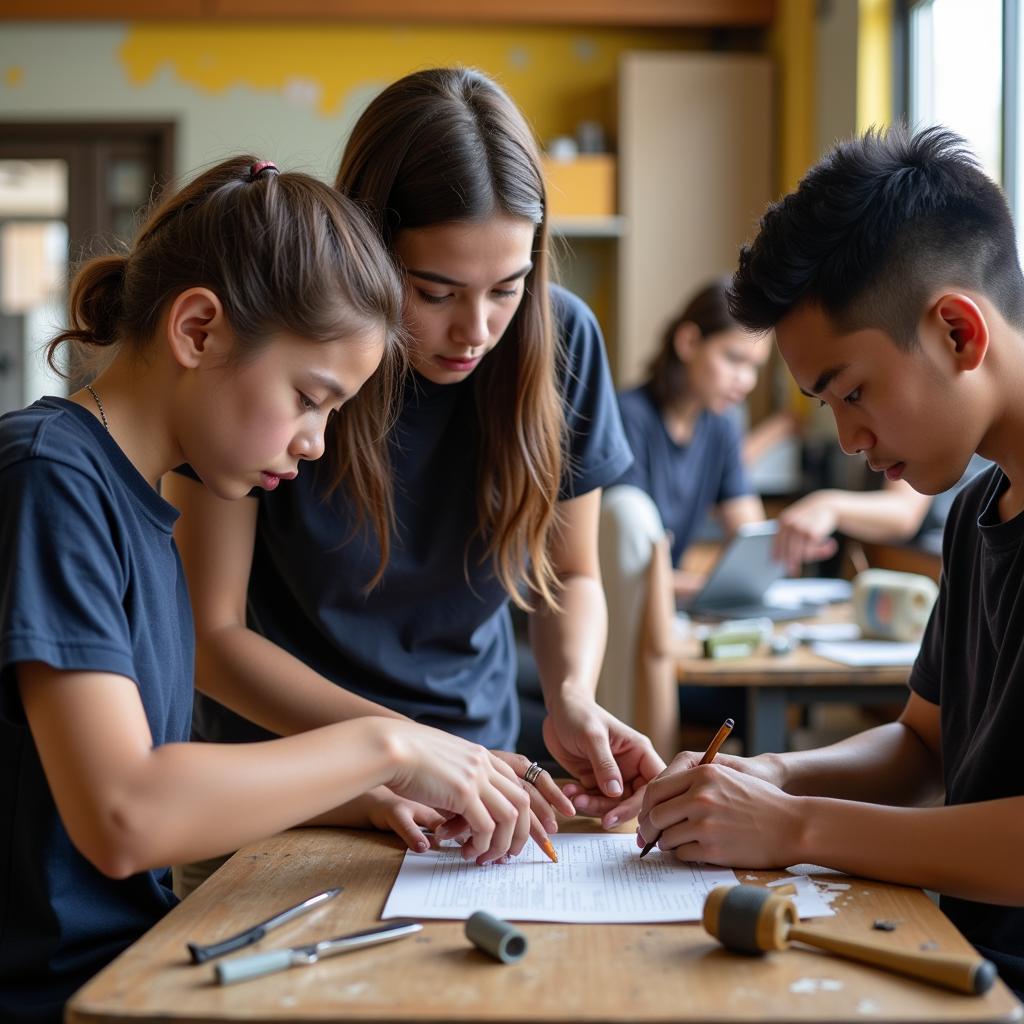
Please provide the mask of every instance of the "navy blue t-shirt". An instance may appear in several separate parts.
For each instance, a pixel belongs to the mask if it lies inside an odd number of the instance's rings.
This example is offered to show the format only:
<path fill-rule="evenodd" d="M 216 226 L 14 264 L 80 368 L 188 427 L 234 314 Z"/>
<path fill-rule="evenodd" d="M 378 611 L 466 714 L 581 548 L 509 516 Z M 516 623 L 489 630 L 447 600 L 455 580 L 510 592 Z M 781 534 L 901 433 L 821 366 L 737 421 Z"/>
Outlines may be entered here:
<path fill-rule="evenodd" d="M 178 513 L 152 489 L 94 417 L 66 399 L 47 398 L 0 420 L 0 794 L 0 1020 L 60 1021 L 64 1001 L 81 985 L 151 926 L 175 903 L 166 869 L 146 871 L 120 881 L 104 876 L 76 850 L 60 820 L 21 704 L 15 669 L 20 662 L 39 661 L 59 669 L 117 673 L 136 681 L 155 745 L 188 740 L 193 688 L 194 636 L 186 585 L 171 530 Z"/>
<path fill-rule="evenodd" d="M 516 662 L 507 595 L 477 543 L 466 546 L 477 525 L 475 488 L 477 420 L 471 379 L 440 386 L 417 376 L 409 381 L 391 447 L 397 526 L 383 583 L 368 594 L 363 591 L 378 566 L 378 544 L 363 531 L 352 536 L 353 516 L 343 488 L 324 500 L 323 465 L 305 465 L 296 480 L 259 496 L 258 526 L 248 597 L 250 626 L 344 688 L 428 724 L 496 749 L 513 749 L 519 725 L 515 683 Z M 559 288 L 551 291 L 567 362 L 562 381 L 571 457 L 562 489 L 563 497 L 578 496 L 612 482 L 627 468 L 631 458 L 621 427 L 600 332 L 592 313 L 579 299 Z M 194 735 L 215 741 L 256 739 L 268 735 L 211 700 L 197 694 Z"/>
<path fill-rule="evenodd" d="M 670 436 L 647 385 L 619 393 L 618 401 L 626 434 L 635 459 L 633 465 L 614 483 L 634 485 L 649 495 L 658 509 L 664 527 L 672 533 L 672 562 L 677 564 L 703 523 L 710 509 L 726 501 L 753 493 L 742 459 L 742 440 L 736 423 L 728 416 L 705 410 L 698 416 L 691 439 L 683 445 L 677 444 Z"/>
<path fill-rule="evenodd" d="M 972 479 L 955 499 L 944 531 L 941 588 L 909 680 L 911 688 L 927 701 L 940 706 L 942 760 L 947 806 L 1024 796 L 1024 769 L 1020 755 L 1020 726 L 1024 719 L 1024 513 L 1001 523 L 997 505 L 1009 482 L 996 465 Z M 941 896 L 941 908 L 972 943 L 998 966 L 1002 979 L 1024 998 L 1024 909 Z"/>

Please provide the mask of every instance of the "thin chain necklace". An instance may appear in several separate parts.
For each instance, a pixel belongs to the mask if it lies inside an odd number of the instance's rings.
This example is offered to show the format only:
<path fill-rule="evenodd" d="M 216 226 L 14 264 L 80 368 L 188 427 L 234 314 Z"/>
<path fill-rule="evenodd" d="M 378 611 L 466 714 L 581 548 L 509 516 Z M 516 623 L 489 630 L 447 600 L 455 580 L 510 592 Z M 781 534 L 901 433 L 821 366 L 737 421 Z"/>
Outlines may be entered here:
<path fill-rule="evenodd" d="M 85 384 L 85 387 L 89 392 L 95 401 L 98 407 L 102 424 L 107 432 L 109 433 L 109 426 L 102 402 L 91 384 Z"/>

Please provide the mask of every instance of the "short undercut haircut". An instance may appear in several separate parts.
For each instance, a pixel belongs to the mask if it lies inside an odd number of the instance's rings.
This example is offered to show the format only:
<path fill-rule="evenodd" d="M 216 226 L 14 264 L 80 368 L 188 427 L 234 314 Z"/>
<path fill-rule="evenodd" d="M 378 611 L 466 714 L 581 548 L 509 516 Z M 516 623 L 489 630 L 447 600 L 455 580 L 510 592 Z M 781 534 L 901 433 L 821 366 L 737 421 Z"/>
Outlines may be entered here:
<path fill-rule="evenodd" d="M 808 303 L 818 306 L 845 332 L 871 327 L 883 330 L 902 348 L 915 347 L 917 325 L 934 288 L 966 288 L 986 295 L 1010 324 L 1024 330 L 1024 290 L 1012 218 L 1002 190 L 984 173 L 963 139 L 945 128 L 933 127 L 914 133 L 899 124 L 836 145 L 803 179 L 796 190 L 768 208 L 752 243 L 743 247 L 730 290 L 730 309 L 739 323 L 752 331 L 768 331 L 799 304 Z"/>

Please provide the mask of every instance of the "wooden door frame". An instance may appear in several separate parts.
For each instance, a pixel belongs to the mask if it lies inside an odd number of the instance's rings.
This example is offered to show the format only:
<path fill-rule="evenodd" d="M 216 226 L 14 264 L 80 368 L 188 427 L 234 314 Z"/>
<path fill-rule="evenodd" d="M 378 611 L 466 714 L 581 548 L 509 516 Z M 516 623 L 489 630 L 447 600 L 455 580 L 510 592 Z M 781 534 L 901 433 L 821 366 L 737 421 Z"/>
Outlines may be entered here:
<path fill-rule="evenodd" d="M 69 250 L 73 254 L 82 253 L 97 231 L 104 227 L 100 213 L 101 187 L 99 177 L 101 168 L 97 144 L 130 141 L 150 141 L 156 156 L 157 187 L 161 187 L 175 177 L 175 144 L 176 126 L 174 122 L 98 121 L 32 121 L 0 120 L 0 159 L 65 159 L 69 164 L 68 209 Z"/>

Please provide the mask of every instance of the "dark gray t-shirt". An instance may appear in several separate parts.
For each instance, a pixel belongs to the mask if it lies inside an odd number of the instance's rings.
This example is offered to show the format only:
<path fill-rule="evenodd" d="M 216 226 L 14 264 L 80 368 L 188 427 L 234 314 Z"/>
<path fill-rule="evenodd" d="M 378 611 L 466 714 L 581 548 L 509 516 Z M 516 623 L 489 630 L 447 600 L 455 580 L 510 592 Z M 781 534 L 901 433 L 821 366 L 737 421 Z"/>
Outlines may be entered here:
<path fill-rule="evenodd" d="M 47 398 L 0 419 L 0 834 L 0 1015 L 2 1021 L 60 1021 L 64 1000 L 150 927 L 175 903 L 167 869 L 144 871 L 121 881 L 104 876 L 75 848 L 59 816 L 22 708 L 15 670 L 19 663 L 38 660 L 58 669 L 115 673 L 135 681 L 155 746 L 188 740 L 193 691 L 194 644 L 191 608 L 171 529 L 178 513 L 153 490 L 90 412 L 62 398 Z"/>
<path fill-rule="evenodd" d="M 742 460 L 742 441 L 737 424 L 728 414 L 719 415 L 704 409 L 698 417 L 692 436 L 687 443 L 680 445 L 671 438 L 647 385 L 619 393 L 618 399 L 624 428 L 636 461 L 615 483 L 635 485 L 649 495 L 660 513 L 664 527 L 672 533 L 672 561 L 677 564 L 713 507 L 724 502 L 753 492 Z"/>
<path fill-rule="evenodd" d="M 303 466 L 297 479 L 259 497 L 258 527 L 248 598 L 249 625 L 323 675 L 359 695 L 494 749 L 513 749 L 519 726 L 515 681 L 515 654 L 506 592 L 494 577 L 479 541 L 466 546 L 476 527 L 475 444 L 477 421 L 471 380 L 440 386 L 418 376 L 409 381 L 391 447 L 397 526 L 384 579 L 369 595 L 363 592 L 378 563 L 377 543 L 363 531 L 352 536 L 352 513 L 343 488 L 324 498 L 323 464 Z M 570 453 L 562 497 L 578 496 L 610 483 L 628 466 L 631 457 L 621 427 L 600 332 L 592 313 L 577 297 L 555 287 L 551 294 L 567 362 L 562 380 Z M 268 735 L 208 698 L 198 696 L 193 734 L 205 740 L 240 741 Z"/>
<path fill-rule="evenodd" d="M 943 543 L 943 566 L 940 592 L 909 680 L 911 688 L 929 702 L 940 705 L 942 754 L 947 805 L 958 805 L 1024 795 L 1024 768 L 1021 761 L 1020 727 L 1024 719 L 1024 513 L 1006 522 L 999 521 L 998 502 L 1009 483 L 996 465 L 975 477 L 958 495 L 948 516 Z M 1002 979 L 1019 994 L 1024 994 L 1024 909 L 942 896 L 941 907 L 967 938 L 998 965 Z"/>

